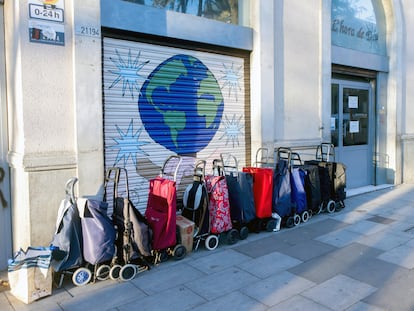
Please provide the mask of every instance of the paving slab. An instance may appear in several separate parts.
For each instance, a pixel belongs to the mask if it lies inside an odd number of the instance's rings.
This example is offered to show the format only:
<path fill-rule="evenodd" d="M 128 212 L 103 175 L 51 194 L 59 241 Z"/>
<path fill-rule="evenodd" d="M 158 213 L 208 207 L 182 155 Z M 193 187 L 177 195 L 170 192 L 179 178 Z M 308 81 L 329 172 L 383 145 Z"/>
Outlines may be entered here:
<path fill-rule="evenodd" d="M 303 292 L 302 295 L 312 300 L 333 310 L 344 310 L 378 290 L 376 288 L 343 275 L 338 275 L 333 278 L 328 280 L 323 283 L 318 285 Z"/>
<path fill-rule="evenodd" d="M 312 259 L 294 267 L 287 270 L 289 272 L 318 284 L 319 284 L 337 275 L 343 271 L 344 267 L 342 262 L 334 258 L 326 256 L 321 256 Z"/>
<path fill-rule="evenodd" d="M 271 276 L 266 279 L 250 284 L 246 287 L 240 290 L 243 293 L 268 306 L 272 306 L 284 301 L 314 286 L 315 283 L 285 271 L 275 275 Z"/>
<path fill-rule="evenodd" d="M 400 278 L 392 282 L 388 282 L 385 284 L 374 293 L 367 297 L 361 300 L 364 302 L 371 305 L 374 305 L 388 311 L 410 311 L 414 310 L 414 273 L 411 272 Z"/>
<path fill-rule="evenodd" d="M 330 214 L 329 217 L 335 220 L 346 223 L 347 224 L 353 224 L 360 221 L 364 220 L 370 217 L 372 217 L 368 212 L 367 210 L 354 210 L 350 211 L 346 209 L 345 209 L 338 213 L 336 213 Z"/>
<path fill-rule="evenodd" d="M 347 276 L 355 279 L 375 287 L 379 288 L 383 286 L 389 282 L 393 282 L 398 279 L 405 276 L 410 271 L 397 265 L 373 258 L 369 259 L 356 261 L 344 266 L 341 273 Z"/>
<path fill-rule="evenodd" d="M 337 248 L 331 245 L 314 240 L 306 240 L 308 241 L 303 241 L 293 246 L 280 250 L 280 252 L 287 255 L 298 259 L 304 262 L 309 260 L 323 255 L 333 251 L 337 249 Z"/>
<path fill-rule="evenodd" d="M 238 268 L 232 267 L 232 268 L 202 277 L 196 280 L 186 283 L 185 285 L 200 296 L 208 300 L 212 300 L 227 294 L 256 282 L 260 279 L 247 272 L 244 271 Z"/>
<path fill-rule="evenodd" d="M 347 230 L 365 235 L 369 235 L 373 234 L 378 233 L 387 229 L 388 225 L 375 222 L 366 220 L 362 220 L 355 223 L 351 226 L 347 228 Z"/>
<path fill-rule="evenodd" d="M 287 242 L 285 242 L 281 239 L 277 239 L 277 232 L 275 234 L 262 239 L 249 242 L 241 245 L 237 245 L 234 247 L 232 249 L 248 256 L 252 258 L 257 258 L 281 249 L 292 246 L 292 245 Z"/>
<path fill-rule="evenodd" d="M 278 311 L 282 310 L 297 311 L 332 311 L 332 310 L 321 305 L 307 298 L 300 295 L 296 295 L 268 309 L 268 311 Z"/>
<path fill-rule="evenodd" d="M 361 236 L 357 241 L 357 242 L 368 246 L 383 250 L 383 251 L 387 251 L 407 243 L 413 238 L 409 236 L 396 233 L 388 228 L 386 230 L 373 234 Z"/>
<path fill-rule="evenodd" d="M 273 252 L 273 253 L 265 255 L 264 256 L 252 259 L 244 263 L 236 265 L 241 269 L 259 278 L 267 278 L 268 276 L 275 275 L 289 268 L 293 267 L 302 263 L 303 262 L 297 259 L 278 252 Z"/>
<path fill-rule="evenodd" d="M 132 310 L 149 311 L 181 310 L 190 310 L 197 306 L 206 302 L 203 298 L 196 294 L 185 286 L 178 286 L 158 293 L 154 295 L 136 299 L 127 303 L 121 304 L 117 307 L 117 311 L 128 311 Z"/>
<path fill-rule="evenodd" d="M 163 269 L 158 270 L 155 268 L 149 271 L 144 272 L 131 281 L 134 285 L 148 295 L 154 294 L 165 290 L 185 283 L 190 281 L 199 279 L 206 274 L 184 263 L 180 263 L 182 264 L 177 264 L 167 270 Z"/>
<path fill-rule="evenodd" d="M 328 233 L 317 238 L 315 239 L 318 241 L 332 245 L 339 248 L 344 247 L 348 245 L 357 241 L 361 236 L 361 234 L 347 230 L 346 228 L 342 228 Z"/>
<path fill-rule="evenodd" d="M 206 256 L 199 258 L 187 263 L 196 269 L 201 271 L 206 274 L 215 273 L 227 269 L 227 268 L 247 261 L 252 258 L 232 249 L 226 249 L 224 250 L 220 250 L 206 254 Z"/>
<path fill-rule="evenodd" d="M 406 245 L 400 245 L 402 246 L 397 247 L 386 252 L 378 256 L 378 258 L 385 261 L 390 262 L 408 269 L 413 269 L 414 267 L 414 248 L 411 247 Z"/>
<path fill-rule="evenodd" d="M 306 224 L 306 227 L 310 230 L 312 230 L 315 234 L 317 236 L 323 235 L 333 231 L 347 227 L 349 225 L 344 222 L 328 217 L 328 214 L 320 214 L 322 215 L 317 215 L 311 218 L 310 222 Z M 314 221 L 314 218 L 316 218 L 316 221 Z"/>
<path fill-rule="evenodd" d="M 191 310 L 196 311 L 219 311 L 226 310 L 249 311 L 260 311 L 267 310 L 268 307 L 254 299 L 247 296 L 238 291 L 236 291 L 212 301 L 210 301 L 200 306 L 196 307 Z"/>
<path fill-rule="evenodd" d="M 346 311 L 386 311 L 388 310 L 379 307 L 362 302 L 357 302 L 357 303 L 346 309 Z"/>
<path fill-rule="evenodd" d="M 146 295 L 139 289 L 134 286 L 132 282 L 124 282 L 112 286 L 108 286 L 98 291 L 85 291 L 70 299 L 66 299 L 58 304 L 65 310 L 75 311 L 78 310 L 82 311 L 87 310 L 105 310 L 110 308 L 114 308 L 120 304 L 146 297 Z"/>

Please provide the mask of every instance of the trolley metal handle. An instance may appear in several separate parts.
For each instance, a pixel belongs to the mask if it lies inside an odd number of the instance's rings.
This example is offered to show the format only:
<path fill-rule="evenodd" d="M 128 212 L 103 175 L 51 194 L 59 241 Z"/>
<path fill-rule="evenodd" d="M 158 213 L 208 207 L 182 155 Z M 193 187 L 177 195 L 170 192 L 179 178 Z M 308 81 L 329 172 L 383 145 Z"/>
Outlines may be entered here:
<path fill-rule="evenodd" d="M 316 152 L 316 159 L 319 160 L 329 162 L 335 162 L 335 148 L 333 144 L 331 143 L 322 143 L 317 147 Z"/>
<path fill-rule="evenodd" d="M 160 177 L 164 177 L 165 174 L 166 176 L 165 168 L 166 168 L 168 163 L 172 161 L 174 159 L 176 159 L 178 163 L 176 165 L 173 176 L 174 181 L 176 181 L 179 168 L 182 160 L 181 156 L 175 155 L 170 155 L 165 161 L 161 169 L 160 173 Z"/>
<path fill-rule="evenodd" d="M 75 190 L 75 185 L 78 181 L 78 178 L 76 177 L 72 177 L 66 182 L 65 187 L 65 192 L 67 197 L 69 197 L 71 205 L 76 203 Z"/>
<path fill-rule="evenodd" d="M 229 153 L 221 153 L 220 155 L 221 161 L 223 164 L 223 172 L 226 176 L 226 174 L 232 174 L 230 173 L 237 174 L 238 172 L 238 162 L 237 158 L 233 155 Z"/>
<path fill-rule="evenodd" d="M 201 180 L 203 180 L 205 175 L 206 160 L 198 160 L 195 165 L 194 172 L 194 176 L 200 177 Z"/>
<path fill-rule="evenodd" d="M 276 149 L 275 148 L 274 156 L 275 160 L 275 164 L 277 164 L 280 160 L 284 160 L 287 162 L 288 168 L 290 168 L 292 159 L 292 152 L 290 148 L 286 147 L 280 147 Z"/>
<path fill-rule="evenodd" d="M 129 192 L 128 175 L 127 171 L 125 168 L 117 167 L 111 167 L 107 169 L 105 177 L 104 192 L 104 199 L 106 202 L 107 191 L 107 187 L 110 182 L 112 182 L 114 186 L 113 189 L 113 202 L 116 202 L 115 201 L 118 196 L 118 191 L 121 173 L 122 172 L 124 173 L 125 185 L 125 190 L 127 199 L 129 200 Z"/>
<path fill-rule="evenodd" d="M 261 147 L 257 149 L 255 159 L 255 166 L 258 167 L 259 167 L 259 163 L 261 165 L 265 165 L 269 163 L 269 149 L 264 147 Z M 260 160 L 259 159 L 259 155 L 261 155 Z"/>
<path fill-rule="evenodd" d="M 297 163 L 300 165 L 304 164 L 303 163 L 299 154 L 300 153 L 292 152 L 291 155 L 291 163 L 293 166 L 296 162 Z"/>

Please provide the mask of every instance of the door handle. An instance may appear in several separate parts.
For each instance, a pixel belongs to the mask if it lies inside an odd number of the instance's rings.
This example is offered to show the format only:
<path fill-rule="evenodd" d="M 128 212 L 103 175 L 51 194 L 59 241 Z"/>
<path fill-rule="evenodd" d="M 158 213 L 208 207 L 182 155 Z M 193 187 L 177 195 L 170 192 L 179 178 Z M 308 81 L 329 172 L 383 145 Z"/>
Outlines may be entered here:
<path fill-rule="evenodd" d="M 0 201 L 4 209 L 5 208 L 7 207 L 7 200 L 5 198 L 3 193 L 1 189 L 0 190 Z M 0 184 L 3 183 L 3 180 L 5 176 L 5 172 L 3 168 L 1 166 L 0 168 Z"/>

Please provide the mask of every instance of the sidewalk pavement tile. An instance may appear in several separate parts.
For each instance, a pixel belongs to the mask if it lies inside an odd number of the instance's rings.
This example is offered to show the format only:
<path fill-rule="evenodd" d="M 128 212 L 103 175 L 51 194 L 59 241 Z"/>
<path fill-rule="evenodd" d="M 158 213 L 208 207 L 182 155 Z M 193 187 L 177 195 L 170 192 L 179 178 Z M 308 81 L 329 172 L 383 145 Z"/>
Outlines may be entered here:
<path fill-rule="evenodd" d="M 402 245 L 413 239 L 411 237 L 404 235 L 406 236 L 392 232 L 387 228 L 386 230 L 373 234 L 362 236 L 357 242 L 365 245 L 386 251 L 390 250 L 394 248 Z"/>
<path fill-rule="evenodd" d="M 372 305 L 367 304 L 363 302 L 359 302 L 346 309 L 346 311 L 389 311 L 382 308 Z"/>
<path fill-rule="evenodd" d="M 195 311 L 219 311 L 226 310 L 249 311 L 262 311 L 267 310 L 267 306 L 243 294 L 238 291 L 225 295 L 193 309 L 191 310 Z"/>
<path fill-rule="evenodd" d="M 387 225 L 367 220 L 362 220 L 355 223 L 351 226 L 347 228 L 347 230 L 365 235 L 368 235 L 377 233 L 385 230 L 389 227 Z"/>
<path fill-rule="evenodd" d="M 314 240 L 306 240 L 299 243 L 291 247 L 280 250 L 280 252 L 287 255 L 298 259 L 302 261 L 307 261 L 314 258 L 325 254 L 335 250 L 337 248 L 331 245 L 327 244 Z"/>
<path fill-rule="evenodd" d="M 5 294 L 4 293 L 0 293 L 0 304 L 2 311 L 12 311 L 14 310 L 11 305 L 10 305 L 8 300 Z"/>
<path fill-rule="evenodd" d="M 379 288 L 388 282 L 394 282 L 394 280 L 398 279 L 410 272 L 406 269 L 394 264 L 390 263 L 374 258 L 367 258 L 365 261 L 365 259 L 357 261 L 344 267 L 342 274 L 368 284 L 375 287 Z"/>
<path fill-rule="evenodd" d="M 321 236 L 317 237 L 316 240 L 325 243 L 338 247 L 343 247 L 357 241 L 361 236 L 361 234 L 347 230 L 346 228 L 342 228 L 331 232 Z"/>
<path fill-rule="evenodd" d="M 78 310 L 82 311 L 87 310 L 105 310 L 110 308 L 114 308 L 122 303 L 141 299 L 146 296 L 142 291 L 137 288 L 130 282 L 124 282 L 116 284 L 112 286 L 108 286 L 98 291 L 85 291 L 70 299 L 66 299 L 60 303 L 64 310 L 74 311 Z"/>
<path fill-rule="evenodd" d="M 378 249 L 374 248 L 358 243 L 352 243 L 342 248 L 338 248 L 326 256 L 334 258 L 346 264 L 350 264 L 354 263 L 358 261 L 367 261 L 378 256 L 384 252 Z"/>
<path fill-rule="evenodd" d="M 66 299 L 70 299 L 72 296 L 63 288 L 52 291 L 52 295 L 43 298 L 36 301 L 31 304 L 26 304 L 19 300 L 14 296 L 9 292 L 11 291 L 5 292 L 7 299 L 13 307 L 13 310 L 19 311 L 32 310 L 46 311 L 61 310 L 58 306 L 59 302 Z M 1 310 L 4 306 L 0 304 Z"/>
<path fill-rule="evenodd" d="M 406 245 L 402 245 L 398 247 L 397 247 L 386 252 L 378 256 L 379 259 L 396 264 L 397 265 L 404 267 L 408 269 L 413 269 L 414 267 L 414 248 L 410 247 Z"/>
<path fill-rule="evenodd" d="M 251 260 L 251 257 L 242 254 L 231 249 L 227 249 L 223 250 L 218 250 L 209 254 L 205 254 L 206 256 L 191 261 L 187 263 L 196 269 L 197 269 L 207 274 L 218 272 L 226 269 L 232 266 Z"/>
<path fill-rule="evenodd" d="M 119 311 L 128 311 L 132 310 L 149 311 L 181 310 L 190 310 L 195 307 L 205 302 L 203 298 L 193 292 L 185 286 L 180 285 L 180 286 L 175 287 L 153 295 L 142 298 L 138 298 L 134 301 L 129 302 L 124 304 L 118 304 L 117 309 Z"/>
<path fill-rule="evenodd" d="M 344 310 L 357 302 L 373 293 L 377 290 L 376 288 L 343 275 L 337 275 L 337 276 L 303 292 L 302 295 L 333 310 Z"/>
<path fill-rule="evenodd" d="M 414 311 L 414 297 L 413 293 L 414 275 L 413 273 L 408 273 L 404 276 L 391 282 L 386 283 L 374 293 L 367 297 L 362 300 L 363 302 L 380 307 L 386 310 L 393 311 Z"/>
<path fill-rule="evenodd" d="M 364 211 L 359 210 L 355 211 L 349 211 L 345 209 L 338 213 L 331 214 L 329 215 L 332 219 L 343 222 L 347 224 L 353 224 L 360 221 L 364 220 L 370 217 L 372 217 L 373 216 Z"/>
<path fill-rule="evenodd" d="M 165 290 L 185 283 L 194 280 L 198 279 L 204 276 L 205 274 L 198 270 L 184 263 L 180 264 L 177 264 L 168 270 L 164 269 L 157 270 L 157 267 L 154 268 L 139 275 L 131 281 L 134 285 L 141 289 L 144 292 L 149 295 L 160 292 Z"/>
<path fill-rule="evenodd" d="M 300 295 L 299 295 L 291 297 L 287 300 L 268 309 L 268 311 L 278 311 L 282 310 L 297 311 L 333 311 L 311 300 Z"/>
<path fill-rule="evenodd" d="M 273 252 L 278 251 L 284 248 L 293 246 L 287 242 L 282 241 L 277 238 L 278 232 L 275 233 L 275 234 L 260 240 L 253 241 L 237 246 L 237 245 L 232 249 L 234 250 L 251 257 L 252 258 L 256 258 Z"/>
<path fill-rule="evenodd" d="M 339 221 L 329 217 L 323 217 L 323 213 L 319 218 L 321 220 L 313 221 L 313 217 L 310 222 L 306 224 L 306 227 L 314 232 L 315 232 L 315 237 L 326 234 L 333 231 L 344 228 L 348 226 L 349 225 L 341 221 Z M 314 217 L 318 218 L 318 215 Z"/>
<path fill-rule="evenodd" d="M 260 279 L 251 274 L 237 268 L 232 267 L 232 268 L 202 277 L 196 280 L 184 284 L 193 291 L 202 297 L 208 300 L 212 300 L 248 285 Z"/>
<path fill-rule="evenodd" d="M 278 252 L 275 252 L 256 258 L 244 263 L 238 265 L 238 267 L 260 278 L 266 278 L 272 275 L 275 275 L 287 269 L 295 266 L 302 263 L 302 261 Z"/>
<path fill-rule="evenodd" d="M 288 269 L 289 272 L 318 284 L 330 279 L 340 273 L 343 269 L 343 263 L 336 259 L 331 257 L 325 256 L 321 256 L 312 259 L 292 268 Z"/>
<path fill-rule="evenodd" d="M 268 306 L 273 306 L 294 296 L 315 285 L 316 284 L 303 278 L 285 271 L 275 275 L 271 276 L 263 280 L 258 281 L 240 290 L 243 293 L 255 299 Z"/>

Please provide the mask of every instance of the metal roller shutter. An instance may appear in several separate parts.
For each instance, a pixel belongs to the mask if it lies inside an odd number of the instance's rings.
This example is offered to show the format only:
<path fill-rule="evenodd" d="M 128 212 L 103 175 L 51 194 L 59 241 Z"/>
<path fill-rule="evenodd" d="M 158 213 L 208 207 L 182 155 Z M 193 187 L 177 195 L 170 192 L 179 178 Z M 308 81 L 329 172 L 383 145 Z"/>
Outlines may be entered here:
<path fill-rule="evenodd" d="M 129 176 L 129 186 L 131 199 L 140 210 L 145 210 L 148 193 L 148 180 L 157 176 L 166 159 L 171 155 L 181 155 L 183 160 L 177 179 L 180 192 L 191 181 L 195 159 L 205 159 L 208 166 L 205 172 L 210 173 L 213 159 L 220 157 L 220 153 L 230 153 L 238 159 L 240 170 L 246 163 L 246 156 L 250 147 L 249 122 L 249 105 L 246 88 L 248 84 L 246 70 L 245 58 L 166 46 L 104 37 L 103 42 L 104 138 L 105 168 L 116 166 L 127 168 Z"/>

